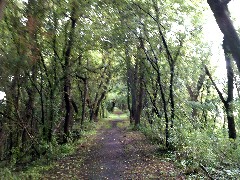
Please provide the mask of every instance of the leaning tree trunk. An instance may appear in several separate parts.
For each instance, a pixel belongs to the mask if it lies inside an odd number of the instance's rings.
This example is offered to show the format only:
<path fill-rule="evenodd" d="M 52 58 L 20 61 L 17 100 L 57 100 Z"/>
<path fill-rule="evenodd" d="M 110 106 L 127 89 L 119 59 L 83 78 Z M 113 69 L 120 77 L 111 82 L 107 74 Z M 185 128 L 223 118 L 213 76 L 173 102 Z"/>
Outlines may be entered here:
<path fill-rule="evenodd" d="M 236 31 L 230 18 L 230 14 L 228 10 L 228 3 L 232 0 L 207 0 L 208 3 L 215 17 L 217 23 L 221 31 L 224 35 L 224 38 L 229 47 L 229 50 L 233 57 L 237 65 L 239 73 L 240 71 L 240 40 L 237 31 Z"/>

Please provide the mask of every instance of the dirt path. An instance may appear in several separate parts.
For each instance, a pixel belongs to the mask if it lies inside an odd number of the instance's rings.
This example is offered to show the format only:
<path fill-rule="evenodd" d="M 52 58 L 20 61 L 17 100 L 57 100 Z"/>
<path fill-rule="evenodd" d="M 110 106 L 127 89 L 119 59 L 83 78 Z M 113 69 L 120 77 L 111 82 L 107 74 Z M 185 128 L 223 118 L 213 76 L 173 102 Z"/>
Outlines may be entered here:
<path fill-rule="evenodd" d="M 85 162 L 84 167 L 84 171 L 83 175 L 84 179 L 93 179 L 91 180 L 100 179 L 108 179 L 117 180 L 122 178 L 124 173 L 124 169 L 126 166 L 126 158 L 124 154 L 124 147 L 122 142 L 121 141 L 121 137 L 122 133 L 120 128 L 117 127 L 117 123 L 121 122 L 121 120 L 116 120 L 111 122 L 111 128 L 108 130 L 103 131 L 103 133 L 98 137 L 97 142 L 97 147 L 95 146 L 91 151 L 91 152 Z"/>
<path fill-rule="evenodd" d="M 83 179 L 96 180 L 107 179 L 111 180 L 130 179 L 185 179 L 178 170 L 174 168 L 173 164 L 165 160 L 160 159 L 156 157 L 157 147 L 150 144 L 142 134 L 136 131 L 128 131 L 124 126 L 125 121 L 121 120 L 114 120 L 112 121 L 108 121 L 110 124 L 108 128 L 104 127 L 100 129 L 98 134 L 94 140 L 87 145 L 81 145 L 76 153 L 68 157 L 61 159 L 53 169 L 44 173 L 43 179 Z"/>

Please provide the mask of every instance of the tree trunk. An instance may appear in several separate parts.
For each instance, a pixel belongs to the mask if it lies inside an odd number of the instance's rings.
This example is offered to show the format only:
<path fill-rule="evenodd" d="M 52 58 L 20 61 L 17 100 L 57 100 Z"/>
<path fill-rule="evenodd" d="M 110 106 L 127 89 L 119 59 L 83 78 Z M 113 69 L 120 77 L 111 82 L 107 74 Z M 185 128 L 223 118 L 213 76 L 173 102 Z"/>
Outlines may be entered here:
<path fill-rule="evenodd" d="M 130 95 L 131 97 L 130 90 L 130 84 L 128 79 L 127 82 L 128 80 L 127 85 L 127 106 L 130 113 L 130 124 L 132 124 L 131 119 L 132 115 L 131 106 L 131 100 L 129 99 L 131 99 Z"/>
<path fill-rule="evenodd" d="M 132 67 L 131 60 L 128 49 L 128 47 L 125 47 L 125 57 L 127 72 L 127 77 L 128 95 L 128 108 L 130 112 L 130 124 L 133 124 L 134 122 L 135 117 L 136 113 L 136 91 L 135 78 L 136 74 L 135 69 L 136 68 Z"/>
<path fill-rule="evenodd" d="M 94 110 L 93 120 L 96 121 L 97 121 L 98 115 L 99 115 L 99 111 L 101 106 L 102 100 L 105 98 L 106 92 L 105 90 L 101 95 L 97 102 L 95 107 Z"/>
<path fill-rule="evenodd" d="M 227 95 L 228 93 L 227 99 L 224 104 L 226 109 L 227 118 L 228 122 L 228 126 L 229 138 L 236 139 L 236 133 L 234 117 L 233 112 L 233 92 L 234 86 L 233 82 L 234 76 L 232 65 L 230 52 L 229 47 L 226 40 L 224 38 L 223 43 L 223 48 L 224 50 L 226 63 L 227 75 L 228 82 L 227 83 L 228 90 Z"/>
<path fill-rule="evenodd" d="M 84 84 L 84 90 L 82 100 L 82 110 L 81 125 L 82 129 L 83 128 L 83 124 L 85 120 L 86 112 L 86 102 L 88 91 L 87 80 L 85 77 Z"/>
<path fill-rule="evenodd" d="M 54 107 L 54 101 L 55 103 L 54 98 L 55 100 L 54 96 L 54 92 L 52 88 L 50 91 L 50 108 L 49 113 L 50 111 L 49 118 L 49 124 L 47 138 L 48 136 L 48 141 L 51 142 L 52 140 L 52 133 L 53 129 L 54 117 L 55 112 Z"/>
<path fill-rule="evenodd" d="M 240 71 L 240 40 L 237 31 L 236 31 L 230 18 L 230 14 L 228 10 L 228 3 L 232 0 L 207 0 L 208 3 L 215 17 L 217 23 L 221 31 L 224 35 L 224 38 L 229 47 L 229 51 L 230 51 L 237 65 L 239 73 Z"/>
<path fill-rule="evenodd" d="M 70 98 L 70 92 L 71 88 L 70 79 L 71 78 L 67 77 L 64 82 L 64 92 L 65 108 L 65 113 L 64 130 L 65 138 L 64 142 L 66 143 L 67 142 L 67 138 L 69 135 L 69 129 L 70 121 L 72 120 L 71 113 L 72 110 Z"/>
<path fill-rule="evenodd" d="M 135 123 L 135 127 L 136 127 L 140 124 L 140 120 L 143 106 L 143 102 L 144 84 L 144 51 L 144 47 L 142 38 L 140 38 L 140 44 L 138 48 L 138 54 L 137 59 L 138 57 L 136 64 L 138 67 L 136 68 L 137 78 L 136 76 L 137 88 L 137 97 L 138 95 L 136 110 Z M 138 71 L 139 68 L 139 73 Z"/>
<path fill-rule="evenodd" d="M 71 72 L 70 65 L 70 58 L 73 44 L 74 38 L 75 29 L 77 20 L 75 16 L 76 16 L 76 8 L 74 5 L 72 8 L 71 16 L 70 21 L 71 19 L 71 27 L 68 38 L 66 52 L 65 51 L 64 61 L 65 59 L 64 68 L 64 94 L 65 108 L 65 112 L 64 131 L 64 143 L 67 143 L 67 139 L 69 135 L 70 125 L 70 124 L 72 120 L 72 113 L 71 97 L 71 79 L 70 70 Z"/>
<path fill-rule="evenodd" d="M 172 63 L 169 63 L 170 67 L 170 84 L 169 89 L 170 103 L 171 111 L 170 109 L 171 115 L 170 114 L 171 123 L 170 127 L 173 128 L 173 123 L 175 116 L 175 108 L 174 95 L 174 91 L 173 87 L 174 83 L 175 67 L 175 63 L 174 62 L 170 62 Z"/>
<path fill-rule="evenodd" d="M 166 101 L 164 89 L 162 85 L 161 75 L 159 71 L 158 74 L 158 83 L 160 90 L 160 95 L 162 99 L 162 103 L 164 112 L 165 122 L 165 144 L 168 149 L 169 146 L 169 120 L 167 108 L 167 101 Z"/>
<path fill-rule="evenodd" d="M 128 78 L 130 78 L 130 82 L 131 96 L 132 97 L 131 102 L 131 115 L 133 115 L 129 118 L 131 118 L 130 122 L 133 123 L 134 123 L 135 119 L 136 119 L 137 107 L 137 84 L 136 86 L 137 82 L 136 83 L 137 79 L 137 75 L 136 68 L 132 68 L 133 75 L 131 75 L 133 76 Z"/>
<path fill-rule="evenodd" d="M 140 77 L 139 85 L 138 94 L 138 98 L 136 110 L 135 121 L 135 127 L 137 127 L 140 123 L 141 114 L 143 105 L 143 77 Z"/>

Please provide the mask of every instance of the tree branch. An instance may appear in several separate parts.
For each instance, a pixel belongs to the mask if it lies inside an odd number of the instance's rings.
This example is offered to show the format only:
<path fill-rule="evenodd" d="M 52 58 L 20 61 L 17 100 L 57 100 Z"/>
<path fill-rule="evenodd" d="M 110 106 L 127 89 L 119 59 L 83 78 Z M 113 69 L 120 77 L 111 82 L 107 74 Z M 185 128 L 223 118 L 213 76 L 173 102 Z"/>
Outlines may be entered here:
<path fill-rule="evenodd" d="M 206 65 L 205 64 L 205 69 L 206 73 L 209 77 L 211 81 L 219 96 L 222 102 L 225 104 L 227 103 L 223 96 L 223 95 L 217 86 L 212 77 Z"/>

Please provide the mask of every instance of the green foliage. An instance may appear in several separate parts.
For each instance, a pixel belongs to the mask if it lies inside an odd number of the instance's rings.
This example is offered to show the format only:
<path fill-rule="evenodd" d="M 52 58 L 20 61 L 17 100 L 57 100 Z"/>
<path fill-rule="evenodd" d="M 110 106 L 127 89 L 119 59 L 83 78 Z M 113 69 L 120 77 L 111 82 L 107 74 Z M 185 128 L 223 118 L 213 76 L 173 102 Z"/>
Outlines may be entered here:
<path fill-rule="evenodd" d="M 1 180 L 10 179 L 10 180 L 25 179 L 37 179 L 41 178 L 42 172 L 50 169 L 55 166 L 55 161 L 72 154 L 76 151 L 77 148 L 79 148 L 79 144 L 81 144 L 88 141 L 90 137 L 95 135 L 96 134 L 96 130 L 100 125 L 100 123 L 97 127 L 96 124 L 88 122 L 84 123 L 84 130 L 81 131 L 81 138 L 77 139 L 75 142 L 71 142 L 67 144 L 59 145 L 55 137 L 50 143 L 44 142 L 44 141 L 40 143 L 41 145 L 41 150 L 46 152 L 44 156 L 41 157 L 41 158 L 34 161 L 33 162 L 24 164 L 24 169 L 21 165 L 19 169 L 23 168 L 23 170 L 16 170 L 15 166 L 14 166 L 16 162 L 17 164 L 17 159 L 19 156 L 19 150 L 14 150 L 13 153 L 14 153 L 13 157 L 16 157 L 11 161 L 12 166 L 8 166 L 5 168 L 1 167 L 0 170 L 0 174 Z"/>
<path fill-rule="evenodd" d="M 205 130 L 192 130 L 188 131 L 186 126 L 181 128 L 177 128 L 173 131 L 173 135 L 171 141 L 174 145 L 176 149 L 174 158 L 178 161 L 179 165 L 184 169 L 187 174 L 194 174 L 200 171 L 202 166 L 206 168 L 212 177 L 233 178 L 239 176 L 239 171 L 236 169 L 240 161 L 239 154 L 239 147 L 237 144 L 238 140 L 234 142 L 225 137 L 220 131 Z"/>
<path fill-rule="evenodd" d="M 161 147 L 164 147 L 164 135 L 160 127 L 158 127 L 160 126 L 156 124 L 150 125 L 146 125 L 147 124 L 143 125 L 140 125 L 140 126 L 139 130 L 145 134 L 152 142 L 157 144 Z"/>
<path fill-rule="evenodd" d="M 12 174 L 11 170 L 7 168 L 4 168 L 0 169 L 0 174 L 1 180 L 7 179 L 12 180 L 16 180 L 17 178 L 17 176 Z"/>
<path fill-rule="evenodd" d="M 106 121 L 113 118 L 127 119 L 132 114 L 128 110 L 132 108 L 133 96 L 138 94 L 139 81 L 142 80 L 143 92 L 143 106 L 141 117 L 141 124 L 137 127 L 162 148 L 165 148 L 167 137 L 171 147 L 176 152 L 174 157 L 187 174 L 196 173 L 203 165 L 213 176 L 218 173 L 220 177 L 234 178 L 238 175 L 237 166 L 240 161 L 239 139 L 232 143 L 227 138 L 226 122 L 223 122 L 223 108 L 209 78 L 205 76 L 204 65 L 211 66 L 209 62 L 211 51 L 209 46 L 203 40 L 202 28 L 203 24 L 203 10 L 206 10 L 206 2 L 186 0 L 148 1 L 143 0 L 117 1 L 104 0 L 80 1 L 75 0 L 65 1 L 54 0 L 50 1 L 30 1 L 26 3 L 16 0 L 11 0 L 7 5 L 4 18 L 0 23 L 1 28 L 0 37 L 0 90 L 6 92 L 6 102 L 1 104 L 0 129 L 1 129 L 0 156 L 8 159 L 12 168 L 19 163 L 26 163 L 38 157 L 48 164 L 53 160 L 74 152 L 79 137 L 83 138 L 95 132 L 89 129 L 95 128 L 100 115 L 108 117 Z M 8 169 L 2 169 L 0 176 L 6 179 L 14 179 L 15 175 Z M 26 177 L 33 178 L 38 177 L 39 167 L 28 172 Z M 112 102 L 124 112 L 111 114 Z M 233 113 L 238 114 L 239 103 L 237 97 L 233 107 L 237 110 Z M 59 145 L 61 137 L 67 137 L 68 144 Z M 238 131 L 240 126 L 239 114 L 235 117 Z M 66 114 L 71 116 L 68 125 Z M 135 92 L 131 95 L 130 86 Z M 99 125 L 104 125 L 104 121 L 100 121 Z M 198 85 L 203 75 L 203 82 Z M 66 102 L 70 105 L 69 111 Z"/>
<path fill-rule="evenodd" d="M 41 172 L 44 171 L 45 171 L 51 168 L 51 166 L 45 166 L 40 164 L 40 165 L 35 164 L 34 166 L 28 168 L 28 170 L 23 172 L 13 172 L 12 169 L 6 168 L 0 168 L 0 174 L 1 180 L 9 179 L 10 180 L 27 179 L 36 180 L 41 178 Z"/>
<path fill-rule="evenodd" d="M 214 178 L 229 179 L 234 179 L 239 177 L 239 173 L 238 164 L 240 163 L 240 159 L 239 152 L 240 152 L 239 139 L 235 140 L 236 141 L 230 140 L 226 137 L 226 132 L 220 129 L 219 130 L 211 129 L 211 126 L 206 129 L 196 129 L 194 131 L 192 125 L 189 121 L 188 123 L 184 122 L 184 127 L 180 122 L 176 124 L 174 129 L 171 129 L 171 134 L 170 143 L 173 148 L 168 156 L 171 160 L 175 162 L 178 167 L 191 179 L 197 178 L 203 178 L 209 175 Z M 145 121 L 140 127 L 140 129 L 153 143 L 158 144 L 160 149 L 165 149 L 164 144 L 164 136 L 163 132 L 156 122 L 157 118 L 152 125 L 146 123 Z M 204 172 L 207 171 L 208 175 Z"/>

